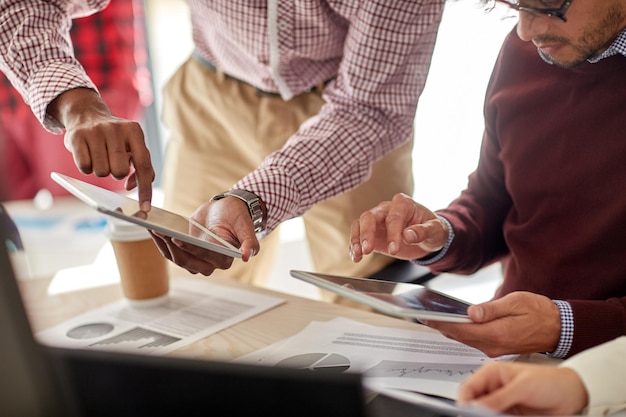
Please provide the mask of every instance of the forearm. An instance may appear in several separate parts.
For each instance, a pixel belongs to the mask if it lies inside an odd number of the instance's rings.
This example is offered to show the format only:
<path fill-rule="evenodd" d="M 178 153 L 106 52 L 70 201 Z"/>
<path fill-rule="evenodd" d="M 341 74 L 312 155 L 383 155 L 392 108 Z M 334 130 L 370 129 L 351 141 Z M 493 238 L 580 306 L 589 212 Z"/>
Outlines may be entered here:
<path fill-rule="evenodd" d="M 47 109 L 48 116 L 52 118 L 65 128 L 69 128 L 84 121 L 89 118 L 94 114 L 108 116 L 111 114 L 108 108 L 96 91 L 86 88 L 75 88 L 62 93 L 51 102 Z"/>
<path fill-rule="evenodd" d="M 281 222 L 288 218 L 302 214 L 313 205 L 357 186 L 369 177 L 372 166 L 377 159 L 409 140 L 411 123 L 405 123 L 410 129 L 403 135 L 391 135 L 379 124 L 368 119 L 343 118 L 333 115 L 330 120 L 323 120 L 308 128 L 302 129 L 293 137 L 283 149 L 267 157 L 260 167 L 242 179 L 233 187 L 253 191 L 266 202 L 268 209 L 268 232 L 272 230 Z"/>
<path fill-rule="evenodd" d="M 71 18 L 87 14 L 106 5 L 106 1 L 91 1 L 91 8 L 83 1 L 54 1 L 46 2 L 19 0 L 11 0 L 0 3 L 0 19 L 3 23 L 3 29 L 0 33 L 0 68 L 7 76 L 22 95 L 40 121 L 51 131 L 60 132 L 60 128 L 53 119 L 47 118 L 46 110 L 49 103 L 61 93 L 69 89 L 80 87 L 95 88 L 78 62 L 74 59 L 72 45 L 68 42 Z"/>
<path fill-rule="evenodd" d="M 429 69 L 443 7 L 442 0 L 428 0 L 418 3 L 411 2 L 399 3 L 392 9 L 382 2 L 366 2 L 350 15 L 350 24 L 354 29 L 349 30 L 344 43 L 343 54 L 336 78 L 324 90 L 323 98 L 326 102 L 319 115 L 307 121 L 282 150 L 268 157 L 258 169 L 237 183 L 234 187 L 250 190 L 261 196 L 268 206 L 268 232 L 286 219 L 302 214 L 314 204 L 354 188 L 369 177 L 373 163 L 411 139 L 418 99 L 423 89 Z"/>

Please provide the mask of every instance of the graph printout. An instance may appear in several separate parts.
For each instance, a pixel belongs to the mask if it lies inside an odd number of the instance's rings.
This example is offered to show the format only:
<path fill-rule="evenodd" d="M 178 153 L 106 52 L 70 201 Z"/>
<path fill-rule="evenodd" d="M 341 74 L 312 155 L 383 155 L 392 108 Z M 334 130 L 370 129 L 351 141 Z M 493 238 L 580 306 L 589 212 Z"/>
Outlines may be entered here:
<path fill-rule="evenodd" d="M 132 307 L 123 299 L 66 321 L 49 329 L 40 332 L 35 335 L 41 343 L 61 347 L 138 352 L 152 354 L 165 354 L 193 343 L 203 338 L 261 313 L 283 303 L 283 299 L 207 282 L 183 278 L 172 280 L 172 287 L 168 298 L 163 304 L 153 307 Z"/>
<path fill-rule="evenodd" d="M 339 318 L 326 322 L 313 322 L 298 334 L 240 358 L 236 361 L 274 366 L 286 366 L 311 371 L 363 373 L 369 385 L 406 390 L 455 399 L 460 384 L 483 364 L 493 360 L 478 350 L 445 337 L 438 332 L 430 331 L 416 323 L 415 330 L 374 326 L 343 318 Z M 496 360 L 512 360 L 517 356 L 506 356 Z"/>

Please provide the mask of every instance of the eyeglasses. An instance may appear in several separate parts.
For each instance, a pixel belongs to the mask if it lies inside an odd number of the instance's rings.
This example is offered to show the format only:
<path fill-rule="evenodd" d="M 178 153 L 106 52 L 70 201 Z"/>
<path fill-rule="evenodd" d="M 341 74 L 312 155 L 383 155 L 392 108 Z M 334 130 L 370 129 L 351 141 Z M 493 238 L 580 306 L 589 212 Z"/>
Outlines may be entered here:
<path fill-rule="evenodd" d="M 561 6 L 557 8 L 549 7 L 553 4 L 558 2 L 557 1 L 551 0 L 529 0 L 522 3 L 518 0 L 495 0 L 495 1 L 503 4 L 515 10 L 536 14 L 541 14 L 558 18 L 567 23 L 567 20 L 565 14 L 570 5 L 573 0 L 563 0 Z"/>

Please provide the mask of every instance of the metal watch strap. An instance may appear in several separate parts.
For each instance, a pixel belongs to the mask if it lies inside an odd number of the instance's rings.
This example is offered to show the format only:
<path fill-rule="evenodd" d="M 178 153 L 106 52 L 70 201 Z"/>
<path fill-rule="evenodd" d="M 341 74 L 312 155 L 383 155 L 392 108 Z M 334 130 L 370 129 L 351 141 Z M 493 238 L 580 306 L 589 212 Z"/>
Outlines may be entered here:
<path fill-rule="evenodd" d="M 245 190 L 235 189 L 214 195 L 210 200 L 219 200 L 229 196 L 235 197 L 246 203 L 250 215 L 253 223 L 255 233 L 259 233 L 264 231 L 265 225 L 262 207 L 260 198 L 253 193 Z"/>

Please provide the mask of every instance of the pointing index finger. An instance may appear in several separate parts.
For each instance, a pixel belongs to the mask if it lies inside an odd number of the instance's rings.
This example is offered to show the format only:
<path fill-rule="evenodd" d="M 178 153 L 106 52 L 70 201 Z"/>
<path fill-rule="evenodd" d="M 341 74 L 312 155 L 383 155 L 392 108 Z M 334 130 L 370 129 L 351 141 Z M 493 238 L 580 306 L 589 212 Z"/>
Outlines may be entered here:
<path fill-rule="evenodd" d="M 155 178 L 155 173 L 151 161 L 150 152 L 142 141 L 141 146 L 131 146 L 131 158 L 135 171 L 128 179 L 126 186 L 128 190 L 138 187 L 138 198 L 141 210 L 145 211 L 149 211 L 151 207 L 152 189 L 152 183 Z"/>

